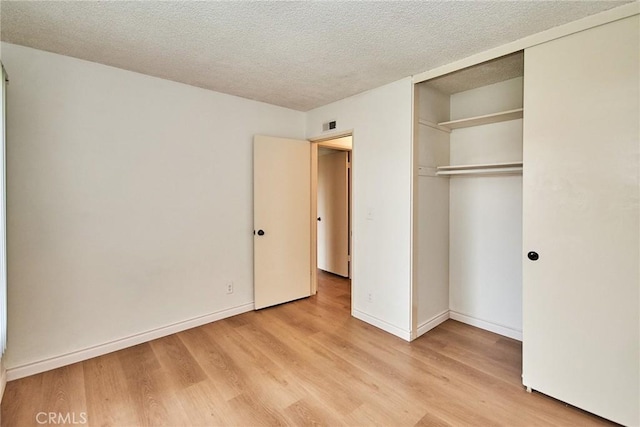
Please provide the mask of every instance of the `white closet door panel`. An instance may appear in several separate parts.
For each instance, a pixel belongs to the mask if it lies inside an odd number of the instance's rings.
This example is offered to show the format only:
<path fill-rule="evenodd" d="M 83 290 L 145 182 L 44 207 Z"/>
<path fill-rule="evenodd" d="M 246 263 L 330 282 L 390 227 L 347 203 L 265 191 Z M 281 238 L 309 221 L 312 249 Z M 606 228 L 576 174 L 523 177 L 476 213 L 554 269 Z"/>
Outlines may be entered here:
<path fill-rule="evenodd" d="M 638 20 L 637 15 L 528 49 L 525 53 L 523 215 L 523 242 L 525 257 L 523 268 L 523 383 L 534 389 L 601 416 L 626 425 L 640 425 L 640 372 L 639 261 L 640 257 L 639 216 L 639 33 Z M 526 260 L 527 251 L 539 252 L 539 261 Z"/>

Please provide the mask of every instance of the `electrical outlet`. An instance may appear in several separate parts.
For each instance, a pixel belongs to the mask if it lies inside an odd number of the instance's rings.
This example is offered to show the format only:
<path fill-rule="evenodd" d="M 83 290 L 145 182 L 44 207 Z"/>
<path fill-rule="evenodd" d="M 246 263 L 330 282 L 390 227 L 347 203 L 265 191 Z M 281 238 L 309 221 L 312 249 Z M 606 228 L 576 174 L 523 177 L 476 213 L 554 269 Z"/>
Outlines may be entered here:
<path fill-rule="evenodd" d="M 233 283 L 232 281 L 228 282 L 227 283 L 227 288 L 226 293 L 228 294 L 232 294 L 234 292 Z"/>
<path fill-rule="evenodd" d="M 370 292 L 368 294 L 368 301 L 371 302 L 373 301 L 373 294 L 374 293 Z"/>

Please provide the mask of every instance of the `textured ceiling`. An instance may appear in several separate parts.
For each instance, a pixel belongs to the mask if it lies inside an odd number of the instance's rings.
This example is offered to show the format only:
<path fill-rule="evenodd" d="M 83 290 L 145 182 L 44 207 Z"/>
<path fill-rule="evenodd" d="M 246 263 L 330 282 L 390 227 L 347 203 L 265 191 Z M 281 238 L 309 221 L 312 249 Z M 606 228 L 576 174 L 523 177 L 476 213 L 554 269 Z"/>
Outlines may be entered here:
<path fill-rule="evenodd" d="M 629 1 L 564 1 L 344 2 L 230 2 L 148 1 L 134 2 L 104 1 L 100 2 L 10 1 L 0 1 L 1 39 L 8 42 L 62 54 L 298 110 L 305 111 L 468 56 L 549 28 L 618 6 Z"/>

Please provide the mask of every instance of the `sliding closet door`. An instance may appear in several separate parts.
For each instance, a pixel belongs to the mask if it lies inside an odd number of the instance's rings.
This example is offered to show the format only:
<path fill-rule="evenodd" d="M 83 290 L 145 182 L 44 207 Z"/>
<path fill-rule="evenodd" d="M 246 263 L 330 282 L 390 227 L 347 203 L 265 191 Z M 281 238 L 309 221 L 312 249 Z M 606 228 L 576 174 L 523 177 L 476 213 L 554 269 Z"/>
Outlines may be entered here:
<path fill-rule="evenodd" d="M 524 118 L 523 235 L 524 248 L 523 285 L 523 381 L 526 386 L 611 420 L 627 425 L 640 425 L 640 411 L 639 224 L 639 34 L 638 20 L 636 16 L 585 31 L 528 49 L 525 53 Z"/>

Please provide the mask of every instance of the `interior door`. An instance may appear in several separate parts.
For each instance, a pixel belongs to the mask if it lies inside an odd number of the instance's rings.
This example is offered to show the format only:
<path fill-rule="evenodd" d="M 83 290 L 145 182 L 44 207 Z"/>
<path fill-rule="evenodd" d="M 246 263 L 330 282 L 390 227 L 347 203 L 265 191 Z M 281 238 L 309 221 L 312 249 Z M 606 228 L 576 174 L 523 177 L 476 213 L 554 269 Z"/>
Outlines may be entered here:
<path fill-rule="evenodd" d="M 272 306 L 309 296 L 311 284 L 311 235 L 310 231 L 311 199 L 311 149 L 308 141 L 263 136 L 257 135 L 254 139 L 254 300 L 256 309 Z"/>
<path fill-rule="evenodd" d="M 639 152 L 640 116 L 638 15 L 591 29 L 527 49 L 525 53 L 524 116 L 523 227 L 524 260 L 523 265 L 523 383 L 529 387 L 601 416 L 625 425 L 640 425 L 639 221 Z"/>
<path fill-rule="evenodd" d="M 349 205 L 348 152 L 344 151 L 321 149 L 318 158 L 317 209 L 318 219 L 318 235 L 317 239 L 318 245 L 318 268 L 345 277 L 349 277 Z"/>

